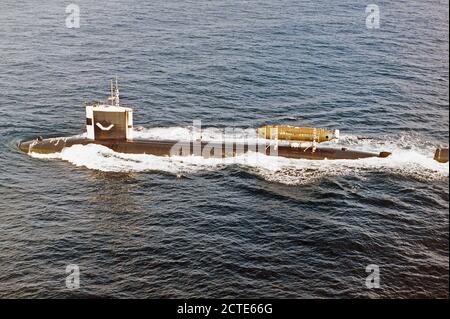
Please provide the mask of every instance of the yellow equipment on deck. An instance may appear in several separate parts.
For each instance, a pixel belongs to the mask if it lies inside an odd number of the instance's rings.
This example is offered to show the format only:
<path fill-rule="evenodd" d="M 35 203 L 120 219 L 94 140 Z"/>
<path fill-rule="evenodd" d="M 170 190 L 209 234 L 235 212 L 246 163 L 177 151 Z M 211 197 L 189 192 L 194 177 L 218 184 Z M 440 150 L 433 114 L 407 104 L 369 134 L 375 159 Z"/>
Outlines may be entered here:
<path fill-rule="evenodd" d="M 267 125 L 269 126 L 264 126 L 257 129 L 258 136 L 267 139 L 276 139 L 284 141 L 307 142 L 313 142 L 320 143 L 333 140 L 339 138 L 339 130 L 332 130 L 321 128 L 301 127 L 297 127 L 282 125 Z"/>

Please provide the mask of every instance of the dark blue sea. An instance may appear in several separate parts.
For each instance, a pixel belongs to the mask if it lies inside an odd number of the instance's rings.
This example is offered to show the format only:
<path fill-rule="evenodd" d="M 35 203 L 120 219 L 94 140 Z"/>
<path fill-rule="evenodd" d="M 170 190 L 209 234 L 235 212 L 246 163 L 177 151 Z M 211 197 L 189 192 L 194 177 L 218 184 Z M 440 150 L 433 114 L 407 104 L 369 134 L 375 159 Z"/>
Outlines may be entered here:
<path fill-rule="evenodd" d="M 53 0 L 44 2 L 0 0 L 0 298 L 24 298 L 110 297 L 115 298 L 265 297 L 288 298 L 449 298 L 449 165 L 432 161 L 435 147 L 449 145 L 449 4 L 445 0 L 350 1 L 287 0 L 111 1 L 73 0 L 80 9 L 80 28 L 66 28 L 66 7 L 69 3 Z M 135 129 L 137 136 L 167 139 L 185 138 L 192 131 L 192 120 L 201 120 L 208 138 L 219 138 L 224 127 L 248 130 L 267 124 L 326 127 L 341 130 L 341 139 L 331 145 L 361 150 L 394 152 L 390 158 L 331 162 L 244 157 L 225 161 L 195 157 L 179 158 L 118 154 L 98 145 L 72 147 L 55 156 L 32 156 L 20 152 L 16 143 L 39 136 L 50 137 L 82 134 L 85 129 L 84 101 L 107 98 L 110 80 L 119 77 L 122 104 L 134 107 Z M 66 287 L 66 265 L 76 264 L 80 271 L 80 288 L 71 290 Z M 375 2 L 380 8 L 380 28 L 366 27 L 366 6 Z M 380 288 L 366 287 L 367 265 L 379 266 Z"/>

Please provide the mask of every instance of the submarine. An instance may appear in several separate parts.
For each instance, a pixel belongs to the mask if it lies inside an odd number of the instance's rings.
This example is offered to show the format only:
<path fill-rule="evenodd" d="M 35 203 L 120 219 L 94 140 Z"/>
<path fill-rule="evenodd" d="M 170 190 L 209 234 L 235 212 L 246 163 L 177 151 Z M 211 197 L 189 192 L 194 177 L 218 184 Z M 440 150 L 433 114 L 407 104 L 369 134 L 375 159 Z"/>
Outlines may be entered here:
<path fill-rule="evenodd" d="M 392 154 L 388 152 L 373 153 L 351 150 L 344 148 L 318 147 L 319 143 L 339 138 L 339 130 L 334 131 L 318 128 L 306 128 L 287 126 L 267 126 L 257 129 L 258 143 L 234 142 L 216 142 L 204 141 L 200 138 L 186 141 L 150 139 L 139 139 L 133 138 L 133 108 L 120 106 L 120 94 L 117 78 L 114 87 L 111 80 L 111 94 L 105 102 L 95 102 L 90 105 L 85 105 L 86 115 L 86 132 L 82 136 L 47 138 L 38 137 L 34 140 L 18 142 L 20 150 L 26 153 L 48 154 L 61 152 L 65 148 L 75 145 L 82 145 L 95 144 L 107 147 L 116 152 L 131 154 L 145 154 L 159 156 L 185 156 L 196 155 L 208 158 L 222 158 L 241 155 L 251 151 L 271 156 L 278 156 L 295 159 L 322 160 L 352 160 L 368 158 L 386 158 Z M 439 152 L 439 160 L 445 163 L 445 150 Z"/>

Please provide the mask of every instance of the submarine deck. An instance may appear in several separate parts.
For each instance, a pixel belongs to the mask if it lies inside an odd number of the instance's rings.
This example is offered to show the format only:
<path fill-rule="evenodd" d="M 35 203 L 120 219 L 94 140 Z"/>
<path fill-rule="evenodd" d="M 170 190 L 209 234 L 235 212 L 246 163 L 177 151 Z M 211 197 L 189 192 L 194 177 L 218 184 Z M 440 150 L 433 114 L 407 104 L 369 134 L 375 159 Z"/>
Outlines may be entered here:
<path fill-rule="evenodd" d="M 267 155 L 298 159 L 320 160 L 357 159 L 376 157 L 383 158 L 387 157 L 392 154 L 386 152 L 374 153 L 357 151 L 340 148 L 318 147 L 314 149 L 311 147 L 297 147 L 290 145 L 279 145 L 276 147 L 267 143 L 254 144 L 195 141 L 151 140 L 145 140 L 139 139 L 127 141 L 128 140 L 92 140 L 80 137 L 60 137 L 29 141 L 20 143 L 19 148 L 26 153 L 30 152 L 47 154 L 61 152 L 65 147 L 69 147 L 73 145 L 82 145 L 95 144 L 105 146 L 117 152 L 132 154 L 146 154 L 160 156 L 168 156 L 179 155 L 183 156 L 194 155 L 202 156 L 206 158 L 210 158 L 214 157 L 219 158 L 236 156 L 241 155 L 250 151 L 257 152 Z"/>

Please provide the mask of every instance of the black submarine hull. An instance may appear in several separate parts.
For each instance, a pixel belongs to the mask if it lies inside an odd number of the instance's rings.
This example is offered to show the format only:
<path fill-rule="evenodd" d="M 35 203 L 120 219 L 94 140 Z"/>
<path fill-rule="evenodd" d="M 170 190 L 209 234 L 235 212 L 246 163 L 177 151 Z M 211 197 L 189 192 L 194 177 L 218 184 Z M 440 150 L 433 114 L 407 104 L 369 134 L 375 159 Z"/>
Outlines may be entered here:
<path fill-rule="evenodd" d="M 76 145 L 84 145 L 93 144 L 102 145 L 120 153 L 133 154 L 146 154 L 160 156 L 169 156 L 178 155 L 182 156 L 199 155 L 208 158 L 221 158 L 241 155 L 250 151 L 257 152 L 271 156 L 278 156 L 295 159 L 324 160 L 333 160 L 375 158 L 385 158 L 391 155 L 391 153 L 385 152 L 375 153 L 355 151 L 343 148 L 339 149 L 324 147 L 298 147 L 290 145 L 279 145 L 276 147 L 267 143 L 258 144 L 209 142 L 199 141 L 188 141 L 184 142 L 180 141 L 160 140 L 92 140 L 85 138 L 74 137 L 62 138 L 37 139 L 32 141 L 20 142 L 19 147 L 24 153 L 33 153 L 48 154 L 61 152 L 64 148 Z"/>

